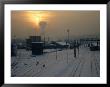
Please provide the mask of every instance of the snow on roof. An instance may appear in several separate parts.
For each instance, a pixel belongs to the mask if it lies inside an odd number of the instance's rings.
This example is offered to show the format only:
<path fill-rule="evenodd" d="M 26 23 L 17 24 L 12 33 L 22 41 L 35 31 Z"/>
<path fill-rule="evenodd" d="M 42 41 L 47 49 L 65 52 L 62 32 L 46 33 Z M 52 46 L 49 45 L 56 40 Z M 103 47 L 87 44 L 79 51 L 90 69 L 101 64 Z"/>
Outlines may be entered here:
<path fill-rule="evenodd" d="M 34 43 L 44 43 L 42 42 L 31 42 Z"/>
<path fill-rule="evenodd" d="M 55 42 L 61 45 L 70 45 L 68 43 L 64 42 Z"/>

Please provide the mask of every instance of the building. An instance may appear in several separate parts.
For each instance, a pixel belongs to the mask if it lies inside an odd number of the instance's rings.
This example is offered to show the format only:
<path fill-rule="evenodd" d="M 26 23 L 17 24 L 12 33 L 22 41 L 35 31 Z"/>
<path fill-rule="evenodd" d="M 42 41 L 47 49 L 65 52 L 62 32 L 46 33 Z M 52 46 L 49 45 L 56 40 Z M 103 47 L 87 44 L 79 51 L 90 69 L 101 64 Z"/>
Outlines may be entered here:
<path fill-rule="evenodd" d="M 44 44 L 41 40 L 41 36 L 31 36 L 27 39 L 26 40 L 26 49 L 28 50 L 32 50 L 32 55 L 39 55 L 43 54 Z"/>
<path fill-rule="evenodd" d="M 31 50 L 32 48 L 32 42 L 41 42 L 41 36 L 31 36 L 27 39 L 26 40 L 26 50 Z"/>
<path fill-rule="evenodd" d="M 42 55 L 43 53 L 43 42 L 32 42 L 32 55 Z"/>
<path fill-rule="evenodd" d="M 29 38 L 31 41 L 32 42 L 41 42 L 41 36 L 30 36 Z"/>

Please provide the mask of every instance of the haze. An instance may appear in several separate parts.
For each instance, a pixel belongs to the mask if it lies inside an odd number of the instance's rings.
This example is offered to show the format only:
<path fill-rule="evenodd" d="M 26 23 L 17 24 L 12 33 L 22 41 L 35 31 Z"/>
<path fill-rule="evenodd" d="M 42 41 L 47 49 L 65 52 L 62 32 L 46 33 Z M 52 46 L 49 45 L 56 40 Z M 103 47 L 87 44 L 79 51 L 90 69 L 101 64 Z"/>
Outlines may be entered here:
<path fill-rule="evenodd" d="M 52 40 L 65 39 L 67 36 L 67 29 L 71 30 L 70 31 L 70 39 L 80 38 L 85 37 L 100 37 L 100 11 L 12 11 L 11 14 L 11 34 L 13 39 L 15 37 L 21 39 L 25 39 L 32 35 L 40 35 L 40 31 L 39 22 L 41 21 L 45 21 L 47 25 L 46 24 L 45 31 L 45 36 L 50 38 Z"/>

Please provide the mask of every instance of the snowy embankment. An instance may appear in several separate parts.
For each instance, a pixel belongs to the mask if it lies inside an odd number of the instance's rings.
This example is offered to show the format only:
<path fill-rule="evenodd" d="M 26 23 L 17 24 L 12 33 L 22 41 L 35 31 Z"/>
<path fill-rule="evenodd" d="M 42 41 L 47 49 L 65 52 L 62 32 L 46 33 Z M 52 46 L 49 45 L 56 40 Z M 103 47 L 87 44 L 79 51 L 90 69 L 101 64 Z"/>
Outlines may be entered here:
<path fill-rule="evenodd" d="M 42 55 L 37 56 L 33 56 L 31 55 L 31 51 L 27 51 L 22 49 L 20 50 L 18 50 L 18 56 L 16 57 L 12 57 L 12 67 L 11 71 L 12 76 L 19 77 L 51 77 L 95 77 L 100 76 L 100 51 L 91 51 L 87 48 L 82 47 L 82 48 L 79 49 L 79 53 L 75 59 L 74 56 L 74 50 L 72 49 L 66 49 L 61 51 L 61 50 L 56 52 L 56 50 L 54 49 L 49 50 L 45 50 L 46 53 Z"/>

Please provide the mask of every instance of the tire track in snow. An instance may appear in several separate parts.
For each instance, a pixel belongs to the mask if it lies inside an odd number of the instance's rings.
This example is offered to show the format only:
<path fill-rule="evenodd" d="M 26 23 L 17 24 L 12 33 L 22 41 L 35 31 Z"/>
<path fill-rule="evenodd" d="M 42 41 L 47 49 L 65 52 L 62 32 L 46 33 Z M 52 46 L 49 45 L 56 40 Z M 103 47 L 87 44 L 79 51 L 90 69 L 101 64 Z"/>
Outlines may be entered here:
<path fill-rule="evenodd" d="M 80 59 L 79 58 L 79 63 L 77 63 L 77 67 L 76 65 L 75 70 L 73 69 L 72 73 L 74 74 L 71 76 L 75 77 L 77 71 L 80 66 L 82 60 Z"/>
<path fill-rule="evenodd" d="M 98 64 L 95 58 L 94 57 L 94 61 L 96 70 L 97 76 L 100 76 L 99 70 L 100 71 L 98 68 Z"/>

